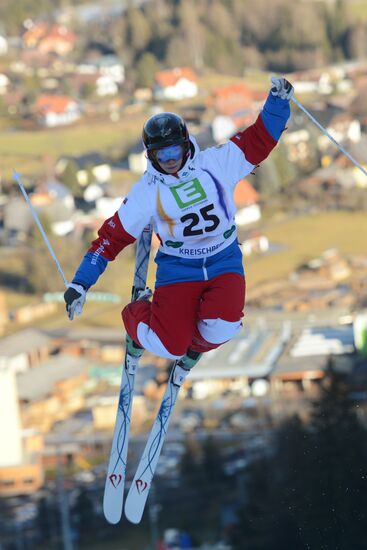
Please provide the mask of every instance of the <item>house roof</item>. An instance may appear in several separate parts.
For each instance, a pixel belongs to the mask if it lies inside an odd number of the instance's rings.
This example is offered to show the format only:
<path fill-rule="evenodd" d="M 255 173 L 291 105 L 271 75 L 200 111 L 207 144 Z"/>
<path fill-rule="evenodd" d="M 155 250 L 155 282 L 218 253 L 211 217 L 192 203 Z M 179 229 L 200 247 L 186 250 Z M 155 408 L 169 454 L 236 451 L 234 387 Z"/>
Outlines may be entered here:
<path fill-rule="evenodd" d="M 205 353 L 203 357 L 196 367 L 190 371 L 188 381 L 221 379 L 241 377 L 260 378 L 268 376 L 272 369 L 279 353 L 281 352 L 284 333 L 282 325 L 276 325 L 272 326 L 266 324 L 262 327 L 253 323 L 240 331 L 239 335 L 220 347 Z"/>
<path fill-rule="evenodd" d="M 100 154 L 96 152 L 92 152 L 87 154 L 76 157 L 72 156 L 63 156 L 62 159 L 74 161 L 77 166 L 81 170 L 103 165 L 108 164 L 108 161 Z"/>
<path fill-rule="evenodd" d="M 49 345 L 51 341 L 51 338 L 42 332 L 34 329 L 28 328 L 5 337 L 0 340 L 0 357 L 10 358 L 23 353 L 27 353 L 33 350 Z"/>
<path fill-rule="evenodd" d="M 343 112 L 343 109 L 335 105 L 331 105 L 327 103 L 322 103 L 318 102 L 309 107 L 312 114 L 317 120 L 320 124 L 326 128 L 331 125 L 332 121 L 334 120 L 335 116 Z"/>
<path fill-rule="evenodd" d="M 40 39 L 40 38 L 44 36 L 47 31 L 49 25 L 45 22 L 41 22 L 34 25 L 26 31 L 23 35 L 23 40 L 27 45 L 31 46 L 36 44 Z"/>
<path fill-rule="evenodd" d="M 64 338 L 70 341 L 77 341 L 81 340 L 93 342 L 98 342 L 101 344 L 111 344 L 113 343 L 122 344 L 124 337 L 122 329 L 103 328 L 101 327 L 95 328 L 91 327 L 87 328 L 64 328 L 53 329 L 48 332 L 49 336 L 53 338 Z"/>
<path fill-rule="evenodd" d="M 340 327 L 316 327 L 304 329 L 290 351 L 290 357 L 297 357 L 322 356 L 328 356 L 332 354 L 336 355 L 348 353 L 353 353 L 354 349 L 354 335 L 352 326 Z"/>
<path fill-rule="evenodd" d="M 76 36 L 63 25 L 56 25 L 50 26 L 45 22 L 41 22 L 34 25 L 23 34 L 23 39 L 26 44 L 30 46 L 34 46 L 42 40 L 48 39 L 56 40 L 60 40 L 74 44 L 76 41 Z"/>
<path fill-rule="evenodd" d="M 75 103 L 74 99 L 68 96 L 52 95 L 48 95 L 44 94 L 39 96 L 35 104 L 35 111 L 40 114 L 46 115 L 48 113 L 52 112 L 60 114 L 65 112 L 69 105 Z"/>
<path fill-rule="evenodd" d="M 31 400 L 42 399 L 53 392 L 55 384 L 63 380 L 75 378 L 83 374 L 87 375 L 91 367 L 95 365 L 87 358 L 74 357 L 67 355 L 59 355 L 52 358 L 39 366 L 33 368 L 17 375 L 18 394 L 20 399 Z"/>
<path fill-rule="evenodd" d="M 246 84 L 242 83 L 235 83 L 230 85 L 217 88 L 213 90 L 212 95 L 215 98 L 224 98 L 228 99 L 234 96 L 244 96 L 251 99 L 255 96 L 252 91 Z"/>
<path fill-rule="evenodd" d="M 62 183 L 56 180 L 51 180 L 46 182 L 44 186 L 46 190 L 52 197 L 62 199 L 68 196 L 72 196 L 72 194 L 69 188 Z"/>
<path fill-rule="evenodd" d="M 355 160 L 361 164 L 366 165 L 367 163 L 367 153 L 366 149 L 367 145 L 367 138 L 363 135 L 361 139 L 358 143 L 350 143 L 348 147 L 349 147 L 348 151 L 352 156 Z M 336 164 L 340 167 L 344 167 L 353 166 L 353 163 L 343 154 L 338 152 Z"/>
<path fill-rule="evenodd" d="M 260 196 L 251 184 L 247 180 L 243 179 L 238 182 L 238 183 L 235 189 L 234 194 L 234 199 L 236 207 L 242 207 L 254 204 L 259 202 Z"/>
<path fill-rule="evenodd" d="M 159 71 L 155 74 L 155 79 L 158 84 L 163 88 L 170 86 L 174 86 L 180 79 L 184 79 L 195 82 L 197 81 L 197 76 L 191 68 L 187 67 L 180 68 L 175 68 L 171 70 L 167 70 Z"/>
<path fill-rule="evenodd" d="M 245 115 L 248 110 L 252 108 L 254 102 L 258 100 L 258 94 L 253 92 L 248 86 L 242 83 L 235 83 L 230 85 L 217 88 L 213 90 L 209 101 L 209 105 L 213 106 L 217 111 L 223 114 L 230 115 L 237 113 Z"/>
<path fill-rule="evenodd" d="M 4 225 L 7 230 L 10 230 L 24 232 L 28 232 L 32 226 L 34 222 L 31 211 L 26 203 L 22 197 L 14 197 L 16 196 L 10 198 L 6 205 L 4 207 Z M 0 356 L 1 354 L 2 344 L 3 340 L 0 340 Z"/>
<path fill-rule="evenodd" d="M 76 36 L 64 26 L 62 25 L 53 25 L 47 32 L 45 36 L 43 38 L 58 40 L 62 40 L 70 43 L 73 44 L 76 42 Z"/>

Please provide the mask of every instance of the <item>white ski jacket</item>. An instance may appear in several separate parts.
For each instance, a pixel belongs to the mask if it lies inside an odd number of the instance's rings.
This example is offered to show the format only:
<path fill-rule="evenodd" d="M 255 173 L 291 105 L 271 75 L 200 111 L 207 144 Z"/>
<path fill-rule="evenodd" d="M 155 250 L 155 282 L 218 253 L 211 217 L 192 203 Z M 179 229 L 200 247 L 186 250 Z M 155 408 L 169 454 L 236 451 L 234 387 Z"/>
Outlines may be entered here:
<path fill-rule="evenodd" d="M 157 285 L 188 280 L 200 280 L 231 271 L 243 273 L 242 262 L 239 254 L 232 254 L 237 238 L 235 219 L 235 207 L 233 195 L 236 184 L 264 160 L 275 146 L 284 128 L 290 113 L 289 101 L 270 95 L 255 123 L 233 137 L 225 144 L 200 151 L 195 139 L 191 137 L 191 155 L 177 175 L 167 175 L 157 171 L 149 161 L 147 171 L 130 191 L 113 217 L 104 222 L 76 274 L 73 281 L 88 288 L 97 280 L 109 261 L 113 260 L 124 247 L 137 239 L 146 225 L 152 223 L 161 244 L 156 259 L 158 266 Z M 216 265 L 209 274 L 206 265 Z M 173 278 L 164 267 L 175 272 Z M 228 262 L 229 252 L 232 260 Z"/>

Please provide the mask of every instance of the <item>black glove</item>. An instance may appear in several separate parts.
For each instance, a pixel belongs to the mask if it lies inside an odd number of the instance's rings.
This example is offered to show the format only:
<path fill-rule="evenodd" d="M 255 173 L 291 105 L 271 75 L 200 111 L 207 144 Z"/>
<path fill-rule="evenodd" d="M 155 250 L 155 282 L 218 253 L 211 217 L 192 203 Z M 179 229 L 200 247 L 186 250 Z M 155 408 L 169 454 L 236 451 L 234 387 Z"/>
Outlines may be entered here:
<path fill-rule="evenodd" d="M 74 314 L 79 315 L 82 313 L 83 306 L 86 298 L 86 289 L 82 286 L 78 284 L 70 283 L 68 287 L 64 294 L 64 298 L 66 305 L 66 309 L 69 319 L 73 321 Z"/>

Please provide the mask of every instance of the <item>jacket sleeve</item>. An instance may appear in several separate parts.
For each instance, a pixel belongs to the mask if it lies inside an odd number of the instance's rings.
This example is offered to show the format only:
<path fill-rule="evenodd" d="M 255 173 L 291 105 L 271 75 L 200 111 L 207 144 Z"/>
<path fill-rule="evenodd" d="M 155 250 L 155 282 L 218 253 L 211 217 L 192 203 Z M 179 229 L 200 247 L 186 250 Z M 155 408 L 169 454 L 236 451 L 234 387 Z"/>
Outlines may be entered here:
<path fill-rule="evenodd" d="M 151 211 L 153 202 L 150 198 L 150 194 L 145 187 L 141 179 L 132 189 L 123 201 L 118 211 L 104 222 L 98 231 L 98 237 L 92 242 L 90 247 L 77 270 L 72 282 L 81 285 L 88 290 L 97 281 L 99 277 L 105 270 L 109 261 L 113 261 L 120 252 L 127 246 L 135 241 L 140 235 L 145 226 L 149 223 L 152 215 Z"/>
<path fill-rule="evenodd" d="M 211 166 L 216 165 L 227 185 L 231 186 L 235 186 L 238 181 L 248 175 L 260 163 L 265 160 L 277 143 L 284 129 L 290 114 L 289 101 L 275 97 L 270 93 L 265 103 L 262 111 L 255 122 L 243 131 L 238 133 L 234 136 L 225 144 L 217 147 L 210 148 L 203 152 L 204 165 Z"/>
<path fill-rule="evenodd" d="M 239 147 L 246 158 L 252 165 L 257 165 L 267 158 L 269 154 L 276 145 L 285 127 L 290 114 L 289 100 L 284 100 L 269 93 L 268 97 L 265 103 L 262 111 L 257 118 L 256 122 L 243 131 L 235 135 L 231 140 L 237 147 Z"/>
<path fill-rule="evenodd" d="M 81 284 L 84 288 L 88 289 L 97 281 L 99 277 L 105 270 L 109 261 L 113 261 L 120 251 L 128 245 L 137 240 L 125 230 L 119 218 L 118 211 L 111 217 L 106 220 L 98 231 L 98 237 L 92 242 L 90 247 L 77 270 L 72 282 L 77 284 Z"/>

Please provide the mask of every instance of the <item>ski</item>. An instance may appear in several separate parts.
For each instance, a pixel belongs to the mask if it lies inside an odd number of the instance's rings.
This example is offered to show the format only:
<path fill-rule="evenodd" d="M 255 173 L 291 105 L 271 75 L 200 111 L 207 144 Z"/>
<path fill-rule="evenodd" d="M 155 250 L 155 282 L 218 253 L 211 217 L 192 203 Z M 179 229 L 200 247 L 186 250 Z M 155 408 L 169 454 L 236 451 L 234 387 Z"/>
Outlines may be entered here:
<path fill-rule="evenodd" d="M 128 520 L 133 523 L 138 524 L 142 517 L 151 486 L 154 474 L 166 436 L 168 427 L 174 408 L 180 388 L 184 381 L 189 371 L 183 368 L 179 365 L 179 361 L 176 361 L 171 371 L 165 392 L 159 410 L 148 439 L 125 502 L 125 514 Z"/>
<path fill-rule="evenodd" d="M 136 370 L 138 366 L 139 359 L 125 352 L 125 357 L 123 366 L 116 420 L 106 478 L 103 502 L 103 509 L 106 520 L 112 524 L 118 523 L 121 518 L 123 506 L 124 487 L 126 474 L 126 467 L 133 395 Z M 134 279 L 132 290 L 132 300 L 137 300 L 146 287 L 146 282 L 151 244 L 152 228 L 149 224 L 143 231 L 137 243 Z"/>

